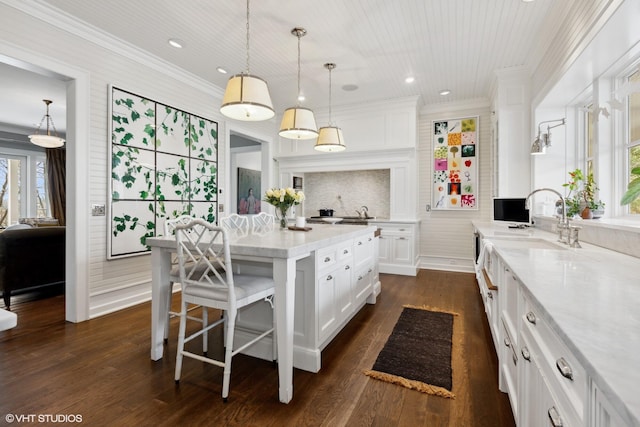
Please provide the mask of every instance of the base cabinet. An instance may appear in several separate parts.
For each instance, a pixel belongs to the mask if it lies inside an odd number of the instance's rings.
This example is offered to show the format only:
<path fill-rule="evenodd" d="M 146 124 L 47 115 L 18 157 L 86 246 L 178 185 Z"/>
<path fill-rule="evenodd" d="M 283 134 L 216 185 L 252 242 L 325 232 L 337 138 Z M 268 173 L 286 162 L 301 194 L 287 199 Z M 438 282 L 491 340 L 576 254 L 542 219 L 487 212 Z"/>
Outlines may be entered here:
<path fill-rule="evenodd" d="M 380 222 L 370 221 L 369 224 L 377 226 L 380 230 L 379 243 L 379 268 L 382 273 L 398 274 L 416 276 L 418 269 L 418 247 L 419 223 L 415 222 Z"/>

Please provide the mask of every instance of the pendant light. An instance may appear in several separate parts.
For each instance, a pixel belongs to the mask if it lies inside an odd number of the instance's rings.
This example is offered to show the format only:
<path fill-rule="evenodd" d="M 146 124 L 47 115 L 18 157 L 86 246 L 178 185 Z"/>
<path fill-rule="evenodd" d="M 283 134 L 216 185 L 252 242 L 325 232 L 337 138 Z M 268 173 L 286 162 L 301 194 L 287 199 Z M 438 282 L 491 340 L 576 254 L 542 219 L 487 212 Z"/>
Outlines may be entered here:
<path fill-rule="evenodd" d="M 232 76 L 228 81 L 220 111 L 224 115 L 230 118 L 243 121 L 261 121 L 271 119 L 275 114 L 266 81 L 256 76 L 250 74 L 250 61 L 249 52 L 250 30 L 249 23 L 250 13 L 249 0 L 247 0 L 246 27 L 246 72 Z"/>
<path fill-rule="evenodd" d="M 331 107 L 331 91 L 332 87 L 331 76 L 331 72 L 337 65 L 333 63 L 327 63 L 323 66 L 329 70 L 329 125 L 326 127 L 321 127 L 319 130 L 319 134 L 314 148 L 319 151 L 326 152 L 337 152 L 345 150 L 346 148 L 344 141 L 342 130 L 332 124 Z"/>
<path fill-rule="evenodd" d="M 283 115 L 280 128 L 279 135 L 285 138 L 292 139 L 310 139 L 318 137 L 317 127 L 313 112 L 311 109 L 300 107 L 300 97 L 301 93 L 300 86 L 300 39 L 308 33 L 304 28 L 297 27 L 292 29 L 291 33 L 298 38 L 297 90 L 297 97 L 298 101 L 297 106 L 288 108 Z"/>
<path fill-rule="evenodd" d="M 65 141 L 63 138 L 58 137 L 56 129 L 52 119 L 49 113 L 49 106 L 53 101 L 45 99 L 43 101 L 46 105 L 46 112 L 36 130 L 35 134 L 29 135 L 29 138 L 32 143 L 41 147 L 48 148 L 58 148 L 64 145 Z M 46 134 L 40 134 L 40 129 L 46 119 Z M 54 135 L 51 135 L 49 124 L 51 124 Z"/>

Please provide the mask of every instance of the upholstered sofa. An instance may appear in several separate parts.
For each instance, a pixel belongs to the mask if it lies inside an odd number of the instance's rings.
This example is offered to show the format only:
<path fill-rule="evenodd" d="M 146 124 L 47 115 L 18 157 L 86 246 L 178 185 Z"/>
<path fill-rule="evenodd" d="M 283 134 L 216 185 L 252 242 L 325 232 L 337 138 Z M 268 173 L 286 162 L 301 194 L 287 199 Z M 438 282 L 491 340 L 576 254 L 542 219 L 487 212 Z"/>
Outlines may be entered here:
<path fill-rule="evenodd" d="M 65 281 L 65 226 L 50 226 L 48 227 L 31 227 L 19 229 L 8 229 L 0 232 L 0 291 L 2 291 L 5 306 L 9 310 L 11 293 L 14 291 L 47 285 L 59 284 Z"/>

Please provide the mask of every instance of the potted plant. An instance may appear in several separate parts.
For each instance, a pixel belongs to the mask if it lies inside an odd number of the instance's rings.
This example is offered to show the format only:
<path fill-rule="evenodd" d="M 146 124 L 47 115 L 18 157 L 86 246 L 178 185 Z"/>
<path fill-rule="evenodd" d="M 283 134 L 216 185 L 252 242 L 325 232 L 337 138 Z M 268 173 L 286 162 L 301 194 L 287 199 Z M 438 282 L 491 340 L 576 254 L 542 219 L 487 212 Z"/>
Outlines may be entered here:
<path fill-rule="evenodd" d="M 599 218 L 603 214 L 605 205 L 602 201 L 596 198 L 596 193 L 599 189 L 591 172 L 585 176 L 580 168 L 568 173 L 570 176 L 570 181 L 562 185 L 570 190 L 566 198 L 567 217 L 572 217 L 579 215 L 584 219 Z"/>

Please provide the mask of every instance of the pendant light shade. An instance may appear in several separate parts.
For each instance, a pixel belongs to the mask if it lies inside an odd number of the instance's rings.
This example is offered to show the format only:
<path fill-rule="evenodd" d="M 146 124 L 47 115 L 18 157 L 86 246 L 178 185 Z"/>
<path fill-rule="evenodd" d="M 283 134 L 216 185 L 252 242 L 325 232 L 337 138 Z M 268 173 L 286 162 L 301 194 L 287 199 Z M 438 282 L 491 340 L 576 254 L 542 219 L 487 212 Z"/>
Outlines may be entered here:
<path fill-rule="evenodd" d="M 42 101 L 46 104 L 46 112 L 37 128 L 35 133 L 29 136 L 30 141 L 34 144 L 46 148 L 58 148 L 63 146 L 66 141 L 62 138 L 58 137 L 53 121 L 49 114 L 49 105 L 53 102 L 50 100 L 45 100 Z M 46 119 L 46 134 L 40 134 L 40 130 Z M 51 135 L 50 124 L 53 131 L 54 135 Z"/>
<path fill-rule="evenodd" d="M 299 103 L 296 107 L 289 108 L 284 112 L 280 128 L 279 135 L 285 138 L 292 139 L 312 139 L 318 136 L 317 126 L 313 112 L 309 109 L 301 107 Z M 297 81 L 298 83 L 296 96 L 300 99 L 300 39 L 308 33 L 304 28 L 296 27 L 290 32 L 298 38 L 298 56 Z"/>
<path fill-rule="evenodd" d="M 319 135 L 316 144 L 314 148 L 319 151 L 326 152 L 335 152 L 344 151 L 346 148 L 342 131 L 339 127 L 328 126 L 326 127 L 321 127 L 319 130 Z"/>
<path fill-rule="evenodd" d="M 337 65 L 333 63 L 327 63 L 323 66 L 329 70 L 329 126 L 319 128 L 319 134 L 313 149 L 324 152 L 335 152 L 344 151 L 346 148 L 342 131 L 341 129 L 333 125 L 331 119 L 331 72 Z"/>
<path fill-rule="evenodd" d="M 266 81 L 256 76 L 250 74 L 250 66 L 249 49 L 250 33 L 249 29 L 250 17 L 250 7 L 249 0 L 247 0 L 246 27 L 246 72 L 232 76 L 228 81 L 220 111 L 224 115 L 230 118 L 243 121 L 261 121 L 271 119 L 275 114 Z"/>
<path fill-rule="evenodd" d="M 309 139 L 316 138 L 318 135 L 317 127 L 314 115 L 312 110 L 298 106 L 287 109 L 284 113 L 281 124 L 279 135 L 285 138 L 292 139 Z"/>
<path fill-rule="evenodd" d="M 256 76 L 245 74 L 239 74 L 231 77 L 228 82 L 223 99 L 223 103 L 220 109 L 221 113 L 226 116 L 233 119 L 245 121 L 261 121 L 270 119 L 275 115 L 266 81 Z"/>

